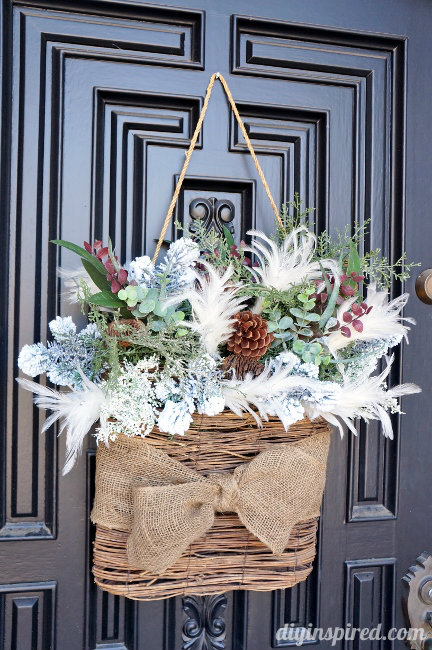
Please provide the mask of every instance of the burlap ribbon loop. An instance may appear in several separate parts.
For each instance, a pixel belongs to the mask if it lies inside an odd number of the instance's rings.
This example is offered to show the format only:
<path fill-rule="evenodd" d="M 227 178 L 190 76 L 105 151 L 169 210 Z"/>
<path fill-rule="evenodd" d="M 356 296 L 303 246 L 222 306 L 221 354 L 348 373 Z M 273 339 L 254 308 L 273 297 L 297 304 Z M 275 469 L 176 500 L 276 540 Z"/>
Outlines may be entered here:
<path fill-rule="evenodd" d="M 287 546 L 292 527 L 298 522 L 319 515 L 325 481 L 329 434 L 325 432 L 291 444 L 272 444 L 250 461 L 235 468 L 234 472 L 218 472 L 203 476 L 145 442 L 136 447 L 133 459 L 118 451 L 116 443 L 109 448 L 99 447 L 98 454 L 95 501 L 92 516 L 93 522 L 112 528 L 122 528 L 130 531 L 127 547 L 128 560 L 131 565 L 153 573 L 161 573 L 176 562 L 192 543 L 207 532 L 212 525 L 217 512 L 235 512 L 244 526 L 279 556 Z M 114 489 L 117 498 L 112 498 Z"/>

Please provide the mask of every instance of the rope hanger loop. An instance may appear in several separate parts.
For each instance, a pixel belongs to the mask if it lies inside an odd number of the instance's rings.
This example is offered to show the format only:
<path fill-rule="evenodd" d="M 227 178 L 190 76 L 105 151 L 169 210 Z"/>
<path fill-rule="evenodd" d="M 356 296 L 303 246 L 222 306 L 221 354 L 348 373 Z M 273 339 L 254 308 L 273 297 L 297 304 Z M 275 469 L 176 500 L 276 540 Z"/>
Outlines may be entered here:
<path fill-rule="evenodd" d="M 249 137 L 227 83 L 222 74 L 216 72 L 211 75 L 207 88 L 202 108 L 188 150 L 186 151 L 185 160 L 174 191 L 161 231 L 153 258 L 153 264 L 157 259 L 169 225 L 171 221 L 174 210 L 189 164 L 190 160 L 200 133 L 211 95 L 216 79 L 220 81 L 237 121 L 255 165 L 258 173 L 270 202 L 271 206 L 280 226 L 284 228 L 280 215 L 263 172 L 256 155 Z"/>

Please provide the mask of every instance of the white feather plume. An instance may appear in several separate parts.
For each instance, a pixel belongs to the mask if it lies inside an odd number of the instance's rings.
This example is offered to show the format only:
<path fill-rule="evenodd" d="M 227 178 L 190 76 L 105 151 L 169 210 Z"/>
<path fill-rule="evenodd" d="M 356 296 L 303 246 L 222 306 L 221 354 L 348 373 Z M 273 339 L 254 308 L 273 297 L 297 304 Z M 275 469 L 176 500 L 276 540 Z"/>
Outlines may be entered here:
<path fill-rule="evenodd" d="M 180 300 L 188 300 L 192 308 L 192 319 L 191 323 L 183 322 L 184 326 L 188 326 L 199 334 L 203 346 L 210 355 L 216 355 L 218 346 L 229 338 L 233 332 L 234 316 L 245 304 L 247 297 L 238 295 L 239 287 L 234 286 L 230 281 L 233 273 L 233 268 L 231 264 L 222 276 L 209 262 L 200 261 L 207 271 L 207 275 L 195 272 L 197 282 L 193 287 L 179 296 L 168 299 L 165 304 L 171 304 Z"/>
<path fill-rule="evenodd" d="M 375 284 L 370 284 L 365 301 L 368 307 L 372 307 L 371 311 L 360 318 L 364 328 L 360 333 L 348 324 L 351 333 L 351 337 L 346 337 L 338 330 L 330 334 L 327 338 L 327 345 L 333 354 L 354 341 L 365 341 L 377 339 L 390 339 L 395 336 L 404 337 L 408 341 L 407 334 L 410 329 L 403 321 L 415 324 L 414 318 L 401 318 L 400 313 L 408 301 L 409 294 L 405 293 L 389 302 L 387 291 L 378 291 Z M 343 302 L 339 308 L 336 316 L 339 322 L 343 322 L 343 313 L 349 310 L 356 299 L 352 298 Z"/>
<path fill-rule="evenodd" d="M 81 281 L 84 280 L 92 294 L 98 292 L 98 288 L 82 266 L 75 269 L 66 269 L 60 266 L 57 271 L 58 275 L 63 280 L 64 287 L 62 294 L 68 301 L 70 303 L 75 303 L 80 301 L 78 300 L 84 296 L 82 296 Z"/>
<path fill-rule="evenodd" d="M 260 426 L 262 424 L 252 407 L 256 408 L 263 419 L 267 420 L 269 407 L 265 402 L 279 396 L 282 397 L 295 389 L 306 389 L 312 392 L 317 388 L 318 381 L 311 378 L 289 374 L 293 371 L 290 366 L 280 362 L 275 365 L 266 364 L 264 369 L 257 377 L 248 372 L 244 379 L 237 378 L 233 372 L 233 377 L 222 380 L 222 394 L 225 399 L 226 406 L 236 414 L 240 416 L 246 411 L 252 414 Z"/>
<path fill-rule="evenodd" d="M 24 388 L 35 394 L 34 402 L 40 409 L 48 409 L 52 412 L 43 425 L 42 432 L 46 432 L 54 422 L 61 419 L 59 431 L 59 435 L 66 429 L 66 459 L 62 474 L 67 474 L 73 467 L 82 449 L 84 439 L 94 423 L 98 420 L 101 406 L 107 398 L 101 387 L 82 375 L 83 390 L 79 391 L 61 392 L 48 388 L 30 380 L 18 378 L 18 383 Z"/>
<path fill-rule="evenodd" d="M 255 238 L 252 245 L 243 249 L 255 254 L 260 266 L 249 268 L 256 281 L 266 287 L 281 290 L 285 290 L 294 285 L 300 284 L 305 280 L 310 280 L 322 278 L 322 270 L 318 261 L 311 261 L 316 247 L 316 237 L 304 225 L 293 230 L 280 245 L 266 236 L 262 231 L 251 230 L 247 233 Z M 331 271 L 334 276 L 339 273 L 335 260 L 325 259 L 320 262 L 322 267 Z M 262 300 L 258 300 L 252 311 L 260 312 L 262 308 Z"/>
<path fill-rule="evenodd" d="M 397 406 L 395 398 L 405 395 L 421 392 L 420 388 L 416 385 L 411 383 L 403 384 L 387 390 L 385 385 L 385 381 L 389 373 L 394 357 L 391 357 L 384 371 L 378 375 L 347 382 L 341 386 L 341 390 L 336 393 L 331 403 L 324 411 L 308 403 L 304 403 L 305 412 L 310 419 L 321 416 L 339 429 L 342 437 L 343 431 L 340 420 L 356 435 L 356 430 L 353 423 L 354 418 L 361 417 L 366 421 L 378 419 L 381 423 L 384 436 L 393 439 L 392 425 L 388 410 Z"/>

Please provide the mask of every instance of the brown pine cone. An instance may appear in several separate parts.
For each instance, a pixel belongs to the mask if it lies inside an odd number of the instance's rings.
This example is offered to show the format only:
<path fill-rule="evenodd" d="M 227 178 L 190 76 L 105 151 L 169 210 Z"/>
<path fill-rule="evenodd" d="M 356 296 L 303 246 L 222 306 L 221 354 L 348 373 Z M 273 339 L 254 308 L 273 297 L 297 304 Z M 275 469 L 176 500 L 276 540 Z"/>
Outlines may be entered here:
<path fill-rule="evenodd" d="M 263 356 L 274 339 L 273 334 L 269 333 L 267 323 L 261 316 L 253 313 L 250 311 L 247 310 L 236 313 L 235 317 L 237 321 L 234 326 L 235 330 L 227 343 L 227 349 L 235 354 L 252 359 L 258 359 Z"/>
<path fill-rule="evenodd" d="M 228 379 L 232 378 L 232 369 L 235 373 L 235 376 L 239 379 L 244 379 L 248 373 L 255 377 L 256 377 L 262 373 L 265 367 L 263 363 L 256 359 L 234 354 L 224 358 L 222 365 L 222 369 L 226 371 L 225 375 Z"/>
<path fill-rule="evenodd" d="M 126 337 L 133 333 L 133 331 L 141 329 L 146 327 L 143 322 L 136 319 L 119 319 L 118 323 L 122 326 L 120 331 L 116 322 L 112 322 L 108 325 L 107 332 L 108 335 L 113 337 L 120 338 Z M 131 346 L 129 342 L 120 340 L 119 343 L 120 346 L 126 349 Z"/>

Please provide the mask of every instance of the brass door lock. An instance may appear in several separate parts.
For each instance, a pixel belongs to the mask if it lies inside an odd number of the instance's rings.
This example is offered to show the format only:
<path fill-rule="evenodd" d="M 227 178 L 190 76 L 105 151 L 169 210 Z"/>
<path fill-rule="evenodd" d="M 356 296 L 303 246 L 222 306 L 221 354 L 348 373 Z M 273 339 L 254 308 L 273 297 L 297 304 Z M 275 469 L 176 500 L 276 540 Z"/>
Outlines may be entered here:
<path fill-rule="evenodd" d="M 424 552 L 416 559 L 416 564 L 410 567 L 405 575 L 402 579 L 404 586 L 403 607 L 407 623 L 411 629 L 419 629 L 423 628 L 425 634 L 423 639 L 419 639 L 415 638 L 409 641 L 410 647 L 415 650 L 432 650 L 432 556 L 429 552 Z"/>
<path fill-rule="evenodd" d="M 432 269 L 426 269 L 416 278 L 415 288 L 417 295 L 421 301 L 427 304 L 432 304 Z"/>

